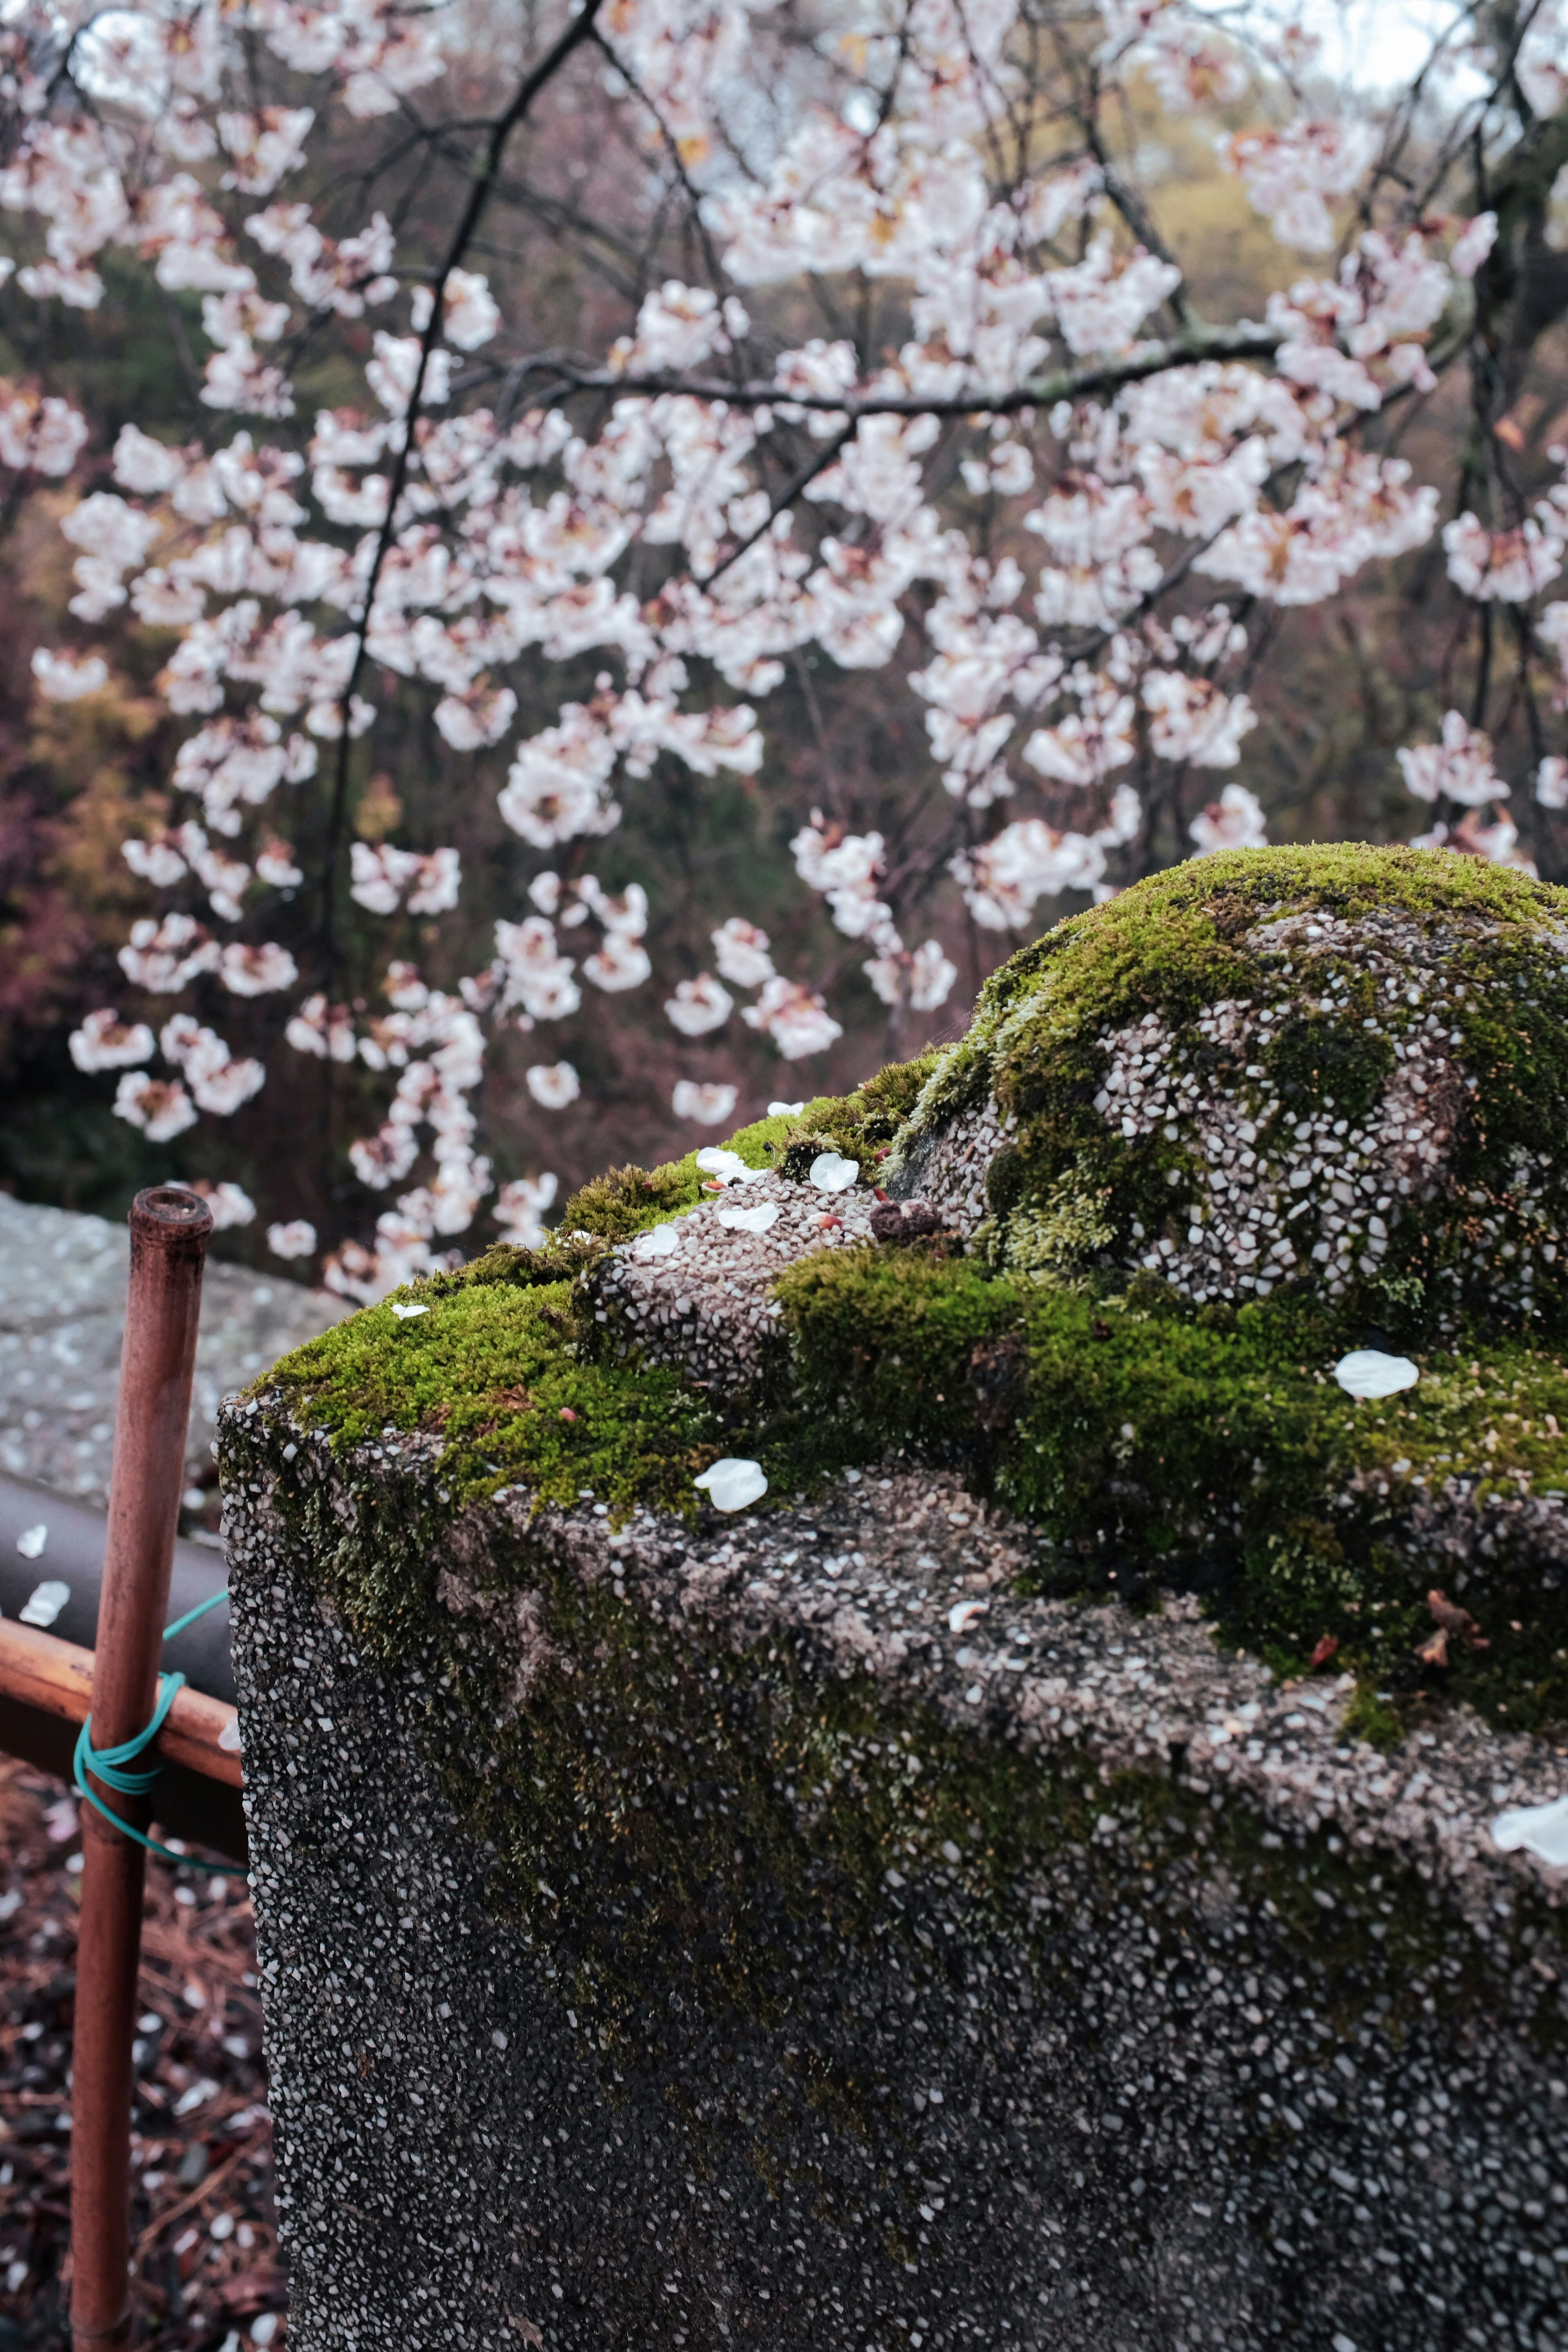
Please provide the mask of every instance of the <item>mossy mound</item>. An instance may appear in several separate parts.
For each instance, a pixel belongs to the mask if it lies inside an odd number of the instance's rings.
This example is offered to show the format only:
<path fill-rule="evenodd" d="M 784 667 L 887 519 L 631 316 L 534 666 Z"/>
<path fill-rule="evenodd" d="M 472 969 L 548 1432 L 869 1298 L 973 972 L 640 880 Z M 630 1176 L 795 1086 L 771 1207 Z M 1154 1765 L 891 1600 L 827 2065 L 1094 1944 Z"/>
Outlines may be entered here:
<path fill-rule="evenodd" d="M 1013 959 L 986 985 L 970 1034 L 938 1061 L 891 1160 L 893 1189 L 944 1199 L 978 1134 L 988 1139 L 987 1215 L 977 1242 L 995 1266 L 1060 1280 L 1152 1274 L 1196 1306 L 1290 1289 L 1345 1300 L 1412 1338 L 1453 1333 L 1463 1315 L 1560 1334 L 1568 1314 L 1568 892 L 1451 854 L 1346 846 L 1221 855 L 1162 875 L 1066 923 Z"/>
<path fill-rule="evenodd" d="M 936 1204 L 945 1233 L 827 1248 L 810 1245 L 774 1281 L 777 1320 L 763 1372 L 724 1381 L 653 1354 L 605 1308 L 612 1274 L 649 1226 L 684 1217 L 703 1197 L 695 1155 L 660 1170 L 619 1170 L 576 1194 L 546 1250 L 493 1249 L 463 1272 L 409 1286 L 426 1317 L 371 1309 L 286 1360 L 267 1379 L 344 1451 L 422 1428 L 453 1509 L 506 1484 L 553 1503 L 592 1492 L 617 1512 L 641 1501 L 697 1512 L 693 1476 L 721 1453 L 755 1455 L 770 1475 L 769 1507 L 837 1469 L 899 1454 L 947 1464 L 1040 1529 L 1039 1580 L 1058 1592 L 1201 1591 L 1226 1628 L 1293 1672 L 1329 1654 L 1389 1693 L 1460 1692 L 1518 1728 L 1568 1718 L 1568 1376 L 1552 1349 L 1568 1313 L 1559 1239 L 1568 1198 L 1568 894 L 1448 854 L 1343 848 L 1221 856 L 1157 877 L 1047 935 L 993 976 L 963 1043 L 730 1139 L 745 1166 L 802 1183 L 824 1149 L 858 1160 L 862 1181 Z M 1420 1381 L 1383 1402 L 1355 1402 L 1331 1376 L 1340 1355 L 1363 1345 L 1407 1349 Z M 1432 1654 L 1432 1587 L 1472 1612 L 1487 1645 Z"/>

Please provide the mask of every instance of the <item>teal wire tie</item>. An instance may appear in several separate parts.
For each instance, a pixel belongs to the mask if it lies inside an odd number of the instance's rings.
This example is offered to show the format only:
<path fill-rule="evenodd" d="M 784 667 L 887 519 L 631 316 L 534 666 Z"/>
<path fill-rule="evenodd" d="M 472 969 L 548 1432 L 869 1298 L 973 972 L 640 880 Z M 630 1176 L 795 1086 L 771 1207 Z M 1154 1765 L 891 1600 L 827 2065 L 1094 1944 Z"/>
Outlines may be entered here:
<path fill-rule="evenodd" d="M 121 1794 L 139 1796 L 149 1793 L 164 1768 L 160 1761 L 142 1769 L 132 1769 L 160 1731 L 179 1690 L 187 1684 L 184 1674 L 178 1672 L 160 1676 L 158 1701 L 148 1725 L 126 1742 L 102 1751 L 94 1750 L 90 1739 L 90 1714 L 81 1725 L 73 1758 L 74 1782 L 77 1791 L 122 1835 L 166 1861 L 215 1874 L 248 1877 L 248 1866 L 205 1861 L 175 1852 L 143 1834 L 111 1811 L 87 1784 L 88 1773 Z M 165 1643 L 229 1597 L 226 1586 L 166 1627 L 162 1638 Z"/>

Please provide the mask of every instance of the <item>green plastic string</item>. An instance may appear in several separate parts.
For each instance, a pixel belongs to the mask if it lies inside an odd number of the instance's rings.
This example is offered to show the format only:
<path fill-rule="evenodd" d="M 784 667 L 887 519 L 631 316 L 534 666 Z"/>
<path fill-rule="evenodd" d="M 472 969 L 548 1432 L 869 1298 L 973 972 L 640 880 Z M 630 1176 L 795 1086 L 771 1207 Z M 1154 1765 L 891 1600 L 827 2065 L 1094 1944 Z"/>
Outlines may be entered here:
<path fill-rule="evenodd" d="M 175 1852 L 143 1834 L 111 1811 L 86 1783 L 89 1772 L 102 1783 L 122 1794 L 136 1796 L 148 1794 L 163 1769 L 161 1761 L 138 1770 L 134 1765 L 159 1733 L 179 1690 L 185 1685 L 186 1676 L 179 1672 L 161 1676 L 157 1705 L 147 1727 L 126 1741 L 104 1751 L 94 1750 L 90 1739 L 90 1715 L 82 1722 L 72 1761 L 76 1791 L 100 1812 L 121 1834 L 168 1862 L 216 1874 L 248 1877 L 248 1866 L 207 1861 Z M 226 1585 L 165 1628 L 162 1640 L 167 1642 L 227 1598 Z"/>

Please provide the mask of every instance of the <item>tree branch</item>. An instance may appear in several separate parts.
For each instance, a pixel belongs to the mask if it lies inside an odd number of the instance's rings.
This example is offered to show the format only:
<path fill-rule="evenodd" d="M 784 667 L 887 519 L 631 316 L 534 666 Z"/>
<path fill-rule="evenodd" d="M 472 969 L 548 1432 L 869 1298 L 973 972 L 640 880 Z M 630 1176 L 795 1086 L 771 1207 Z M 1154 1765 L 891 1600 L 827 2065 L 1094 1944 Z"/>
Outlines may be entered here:
<path fill-rule="evenodd" d="M 339 702 L 340 731 L 324 856 L 323 965 L 329 995 L 334 961 L 333 882 L 345 817 L 351 742 L 349 722 L 352 700 L 364 666 L 367 631 L 382 572 L 395 535 L 401 496 L 405 486 L 420 407 L 432 354 L 441 336 L 445 292 L 452 273 L 461 263 L 497 184 L 509 139 L 535 99 L 579 47 L 590 38 L 602 0 L 584 0 L 581 9 L 543 58 L 524 76 L 505 111 L 493 121 L 486 145 L 472 166 L 473 184 L 431 290 L 431 310 L 421 338 L 418 363 L 403 422 L 404 428 L 389 483 L 386 514 L 376 544 L 357 625 L 354 660 Z"/>
<path fill-rule="evenodd" d="M 1139 344 L 1125 355 L 1039 377 L 1005 389 L 978 386 L 951 394 L 874 394 L 853 397 L 797 393 L 777 383 L 752 380 L 732 384 L 721 379 L 666 373 L 643 374 L 584 367 L 561 352 L 542 353 L 506 371 L 518 379 L 531 374 L 558 379 L 542 398 L 563 398 L 579 391 L 648 396 L 680 395 L 748 409 L 764 406 L 843 417 L 850 425 L 868 416 L 945 417 L 1013 415 L 1117 389 L 1170 370 L 1209 361 L 1271 359 L 1285 338 L 1281 331 L 1245 321 L 1234 327 L 1196 326 L 1173 340 Z M 456 388 L 468 389 L 498 370 L 468 372 Z"/>

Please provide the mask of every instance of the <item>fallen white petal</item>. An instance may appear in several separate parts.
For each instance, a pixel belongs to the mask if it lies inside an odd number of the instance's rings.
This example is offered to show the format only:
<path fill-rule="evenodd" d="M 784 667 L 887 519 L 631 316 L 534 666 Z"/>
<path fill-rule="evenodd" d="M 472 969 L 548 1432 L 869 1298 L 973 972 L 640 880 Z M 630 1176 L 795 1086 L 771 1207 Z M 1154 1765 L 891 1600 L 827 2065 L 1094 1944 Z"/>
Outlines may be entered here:
<path fill-rule="evenodd" d="M 39 1523 L 21 1532 L 16 1541 L 16 1551 L 25 1559 L 35 1559 L 41 1556 L 45 1549 L 47 1532 L 47 1523 Z"/>
<path fill-rule="evenodd" d="M 751 1169 L 738 1154 L 720 1147 L 708 1147 L 697 1151 L 695 1163 L 699 1170 L 726 1184 L 749 1182 L 763 1171 Z"/>
<path fill-rule="evenodd" d="M 71 1589 L 68 1583 L 55 1579 L 40 1582 L 19 1612 L 20 1622 L 45 1629 L 53 1623 L 69 1601 Z"/>
<path fill-rule="evenodd" d="M 1407 1359 L 1393 1356 L 1376 1349 L 1362 1349 L 1350 1352 L 1334 1366 L 1334 1378 L 1346 1392 L 1362 1399 L 1380 1399 L 1415 1385 L 1420 1377 L 1417 1366 Z"/>
<path fill-rule="evenodd" d="M 756 1234 L 765 1232 L 778 1220 L 780 1210 L 775 1202 L 764 1202 L 752 1209 L 720 1210 L 716 1222 L 722 1227 Z"/>
<path fill-rule="evenodd" d="M 391 1309 L 395 1317 L 400 1319 L 408 1319 L 426 1314 L 429 1310 L 426 1305 L 398 1302 L 393 1302 Z"/>
<path fill-rule="evenodd" d="M 813 1187 L 828 1193 L 841 1192 L 852 1187 L 859 1175 L 859 1163 L 830 1151 L 818 1154 L 809 1169 L 809 1181 Z"/>
<path fill-rule="evenodd" d="M 241 1752 L 241 1738 L 237 1716 L 226 1721 L 219 1735 L 217 1744 L 220 1749 L 226 1752 L 237 1754 Z"/>
<path fill-rule="evenodd" d="M 768 1108 L 768 1117 L 778 1117 L 784 1116 L 798 1117 L 803 1114 L 805 1108 L 804 1100 L 791 1103 L 781 1100 L 770 1101 Z"/>
<path fill-rule="evenodd" d="M 1568 1793 L 1551 1802 L 1503 1811 L 1493 1822 L 1490 1832 L 1494 1843 L 1500 1850 L 1510 1851 L 1524 1847 L 1552 1866 L 1568 1866 Z"/>
<path fill-rule="evenodd" d="M 727 1456 L 714 1464 L 692 1482 L 700 1489 L 706 1489 L 715 1507 L 725 1513 L 741 1509 L 760 1498 L 767 1490 L 768 1481 L 757 1461 Z"/>
<path fill-rule="evenodd" d="M 646 1262 L 666 1256 L 674 1253 L 679 1244 L 680 1236 L 674 1223 L 662 1222 L 638 1236 L 634 1246 L 634 1255 L 640 1261 Z"/>
<path fill-rule="evenodd" d="M 988 1611 L 989 1603 L 984 1601 L 968 1601 L 956 1603 L 951 1608 L 948 1617 L 949 1630 L 954 1633 L 962 1633 L 977 1618 Z"/>

